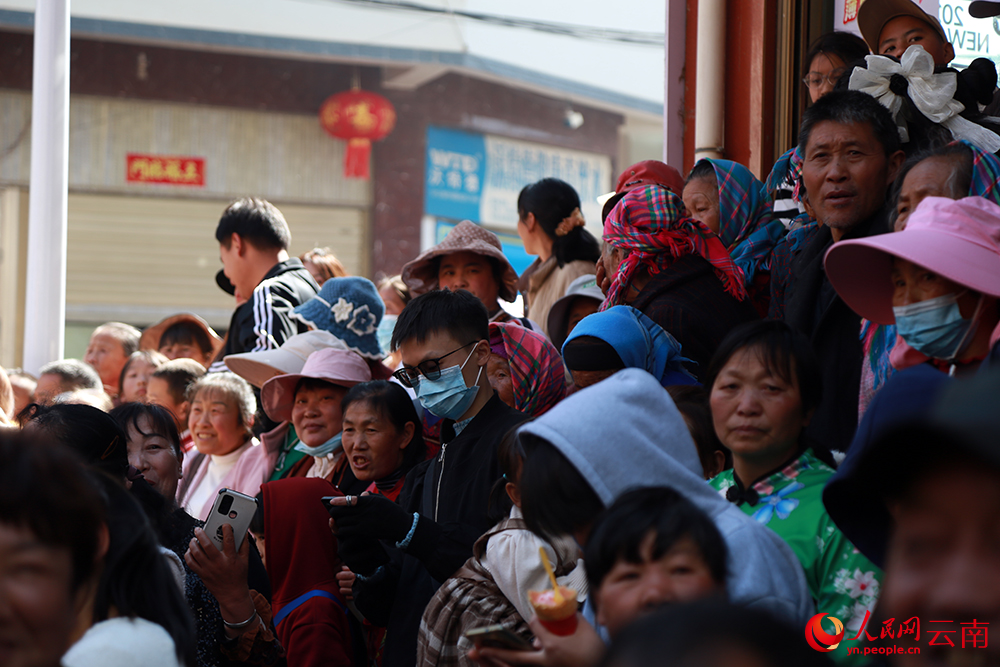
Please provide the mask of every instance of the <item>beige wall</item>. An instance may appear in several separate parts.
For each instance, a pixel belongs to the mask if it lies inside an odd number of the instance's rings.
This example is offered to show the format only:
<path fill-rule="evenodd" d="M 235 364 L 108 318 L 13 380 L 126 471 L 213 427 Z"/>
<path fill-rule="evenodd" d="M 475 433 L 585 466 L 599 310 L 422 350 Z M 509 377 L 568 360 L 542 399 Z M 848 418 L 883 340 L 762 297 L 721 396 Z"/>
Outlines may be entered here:
<path fill-rule="evenodd" d="M 213 326 L 227 328 L 234 300 L 217 287 L 214 276 L 221 266 L 214 231 L 218 218 L 228 202 L 100 195 L 73 193 L 69 199 L 67 321 L 98 323 L 113 319 L 144 326 L 181 311 L 193 311 L 205 317 Z M 291 255 L 298 255 L 318 244 L 330 246 L 352 274 L 365 274 L 364 215 L 360 209 L 295 205 L 275 202 L 286 218 L 292 232 Z"/>
<path fill-rule="evenodd" d="M 280 114 L 190 105 L 72 96 L 70 119 L 70 189 L 68 221 L 67 329 L 78 333 L 103 321 L 120 320 L 142 327 L 179 311 L 194 311 L 218 328 L 227 328 L 234 301 L 217 287 L 213 279 L 220 266 L 214 231 L 221 213 L 231 200 L 246 195 L 264 196 L 282 209 L 292 231 L 291 255 L 296 256 L 315 246 L 329 246 L 353 275 L 369 274 L 368 216 L 371 204 L 371 182 L 342 177 L 344 143 L 326 136 L 314 115 Z M 0 243 L 0 365 L 19 366 L 23 337 L 23 308 L 30 163 L 30 93 L 0 89 Z M 126 183 L 126 153 L 204 157 L 206 181 L 205 188 Z"/>
<path fill-rule="evenodd" d="M 114 192 L 176 198 L 232 199 L 247 195 L 259 195 L 269 199 L 310 204 L 329 204 L 368 207 L 371 195 L 369 181 L 342 178 L 345 142 L 326 136 L 315 115 L 285 114 L 189 105 L 73 95 L 70 102 L 70 152 L 69 185 L 71 191 Z M 0 89 L 0 146 L 6 151 L 0 160 L 0 183 L 27 186 L 30 173 L 30 132 L 23 132 L 31 113 L 31 95 L 24 92 Z M 205 159 L 206 185 L 202 187 L 126 183 L 126 155 L 130 153 L 200 157 Z"/>

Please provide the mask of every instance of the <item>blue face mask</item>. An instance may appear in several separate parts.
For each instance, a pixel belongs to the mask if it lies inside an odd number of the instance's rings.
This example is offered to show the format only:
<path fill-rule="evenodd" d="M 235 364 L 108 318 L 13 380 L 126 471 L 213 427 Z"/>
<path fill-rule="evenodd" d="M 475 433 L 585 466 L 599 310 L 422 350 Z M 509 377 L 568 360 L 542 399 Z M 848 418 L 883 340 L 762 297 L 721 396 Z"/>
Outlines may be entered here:
<path fill-rule="evenodd" d="M 457 420 L 465 413 L 475 400 L 479 389 L 478 382 L 482 372 L 481 366 L 473 387 L 467 387 L 462 372 L 463 368 L 477 348 L 473 348 L 466 360 L 460 365 L 453 366 L 442 370 L 439 379 L 432 381 L 421 375 L 417 388 L 417 396 L 422 406 L 431 413 L 439 417 L 453 420 Z"/>
<path fill-rule="evenodd" d="M 957 300 L 962 294 L 950 294 L 905 306 L 893 308 L 898 332 L 907 344 L 923 354 L 936 359 L 948 360 L 956 357 L 964 346 L 965 340 L 975 321 L 962 318 Z"/>
<path fill-rule="evenodd" d="M 310 456 L 317 457 L 324 457 L 342 448 L 342 433 L 339 433 L 319 446 L 311 447 L 302 442 L 295 446 L 294 450 L 303 452 Z"/>
<path fill-rule="evenodd" d="M 398 316 L 385 314 L 380 322 L 377 329 L 376 334 L 378 342 L 383 354 L 388 355 L 390 351 L 391 338 Z"/>

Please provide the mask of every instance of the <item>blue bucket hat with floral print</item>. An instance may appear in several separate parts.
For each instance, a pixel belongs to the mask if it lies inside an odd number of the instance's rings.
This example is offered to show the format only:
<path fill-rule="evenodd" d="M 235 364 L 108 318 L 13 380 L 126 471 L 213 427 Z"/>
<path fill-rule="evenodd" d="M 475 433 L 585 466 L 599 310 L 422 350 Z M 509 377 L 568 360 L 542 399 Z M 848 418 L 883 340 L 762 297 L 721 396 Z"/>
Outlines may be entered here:
<path fill-rule="evenodd" d="M 376 333 L 384 314 L 384 304 L 375 285 L 369 280 L 359 277 L 331 278 L 325 282 L 317 295 L 305 303 L 294 308 L 290 317 L 300 320 L 316 329 L 327 331 L 345 343 L 349 349 L 368 359 L 381 360 L 382 356 Z"/>

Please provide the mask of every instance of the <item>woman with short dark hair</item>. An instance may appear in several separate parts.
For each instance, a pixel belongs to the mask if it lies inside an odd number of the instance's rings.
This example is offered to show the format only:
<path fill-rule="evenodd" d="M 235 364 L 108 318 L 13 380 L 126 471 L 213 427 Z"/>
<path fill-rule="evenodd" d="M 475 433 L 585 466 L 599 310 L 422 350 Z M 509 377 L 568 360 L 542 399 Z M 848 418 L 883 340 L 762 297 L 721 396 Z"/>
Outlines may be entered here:
<path fill-rule="evenodd" d="M 816 610 L 841 619 L 853 637 L 877 600 L 882 572 L 855 549 L 834 524 L 823 507 L 821 495 L 825 483 L 834 473 L 835 462 L 827 449 L 806 440 L 802 434 L 820 402 L 822 391 L 821 368 L 807 338 L 780 321 L 767 320 L 740 326 L 725 339 L 711 362 L 706 380 L 716 435 L 732 454 L 733 468 L 714 477 L 709 483 L 750 517 L 774 531 L 790 546 L 803 567 Z"/>

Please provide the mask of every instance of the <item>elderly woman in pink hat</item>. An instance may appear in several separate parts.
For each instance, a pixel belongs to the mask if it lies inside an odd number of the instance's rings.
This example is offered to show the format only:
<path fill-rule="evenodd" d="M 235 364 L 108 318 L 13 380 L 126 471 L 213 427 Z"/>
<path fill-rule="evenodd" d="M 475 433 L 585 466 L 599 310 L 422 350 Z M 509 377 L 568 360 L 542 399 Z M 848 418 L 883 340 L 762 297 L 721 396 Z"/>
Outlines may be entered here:
<path fill-rule="evenodd" d="M 338 349 L 322 349 L 310 354 L 300 373 L 280 375 L 265 381 L 261 391 L 261 401 L 265 412 L 273 420 L 280 422 L 291 421 L 301 442 L 294 448 L 307 454 L 290 472 L 288 476 L 321 477 L 336 484 L 342 480 L 334 478 L 339 470 L 346 470 L 346 466 L 338 466 L 344 457 L 341 439 L 343 417 L 340 404 L 350 388 L 358 384 L 372 379 L 368 363 L 356 353 Z"/>
<path fill-rule="evenodd" d="M 908 219 L 905 229 L 896 233 L 833 244 L 825 258 L 825 269 L 832 285 L 850 308 L 871 321 L 882 324 L 894 324 L 906 345 L 927 356 L 938 369 L 951 373 L 974 372 L 990 352 L 991 336 L 1000 321 L 1000 207 L 982 197 L 968 197 L 957 200 L 935 197 L 925 198 Z"/>

